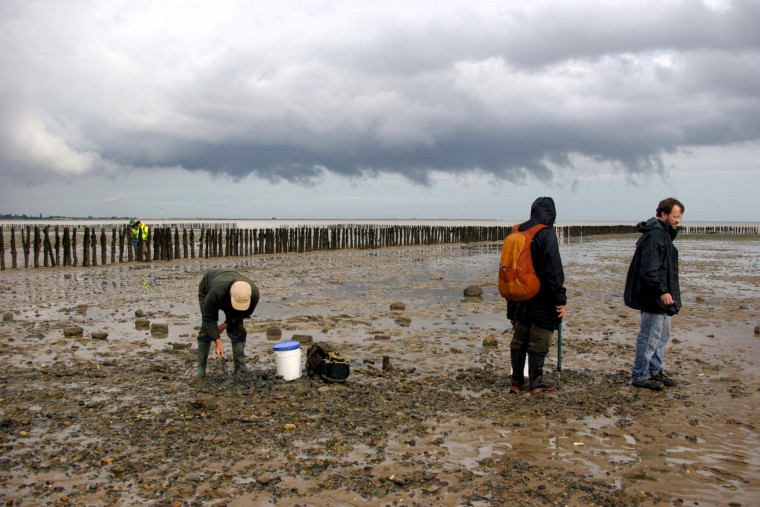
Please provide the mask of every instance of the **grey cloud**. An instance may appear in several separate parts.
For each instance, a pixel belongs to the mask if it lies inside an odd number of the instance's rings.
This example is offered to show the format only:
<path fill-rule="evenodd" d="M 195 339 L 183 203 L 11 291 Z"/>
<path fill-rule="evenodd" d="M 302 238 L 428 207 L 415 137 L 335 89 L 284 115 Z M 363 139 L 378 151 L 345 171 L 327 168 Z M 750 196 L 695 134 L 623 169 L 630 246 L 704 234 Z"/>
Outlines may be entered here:
<path fill-rule="evenodd" d="M 182 39 L 169 49 L 138 45 L 119 52 L 118 45 L 94 52 L 102 56 L 94 68 L 77 58 L 46 64 L 43 55 L 28 55 L 16 44 L 6 44 L 0 55 L 4 71 L 21 64 L 20 71 L 0 81 L 0 105 L 20 104 L 12 117 L 0 107 L 0 170 L 17 178 L 72 177 L 82 172 L 147 167 L 182 168 L 243 178 L 251 173 L 274 181 L 283 179 L 309 186 L 327 171 L 350 177 L 374 177 L 382 173 L 396 173 L 426 185 L 433 171 L 460 173 L 479 171 L 518 183 L 532 176 L 550 181 L 572 165 L 575 154 L 606 162 L 634 176 L 663 173 L 662 155 L 690 146 L 730 144 L 760 139 L 760 35 L 752 25 L 760 16 L 757 2 L 737 1 L 724 11 L 710 9 L 697 2 L 625 3 L 614 8 L 601 4 L 539 3 L 531 10 L 508 4 L 489 13 L 463 9 L 423 21 L 395 21 L 390 14 L 366 28 L 366 37 L 347 35 L 323 38 L 329 29 L 257 43 L 224 45 L 225 34 L 217 34 L 221 47 L 181 51 Z M 41 149 L 51 149 L 47 157 L 31 152 L 28 138 L 18 136 L 19 115 L 30 115 L 25 124 Z M 56 163 L 64 158 L 77 169 L 67 171 Z M 154 58 L 139 49 L 173 55 Z M 59 71 L 61 85 L 48 79 Z"/>

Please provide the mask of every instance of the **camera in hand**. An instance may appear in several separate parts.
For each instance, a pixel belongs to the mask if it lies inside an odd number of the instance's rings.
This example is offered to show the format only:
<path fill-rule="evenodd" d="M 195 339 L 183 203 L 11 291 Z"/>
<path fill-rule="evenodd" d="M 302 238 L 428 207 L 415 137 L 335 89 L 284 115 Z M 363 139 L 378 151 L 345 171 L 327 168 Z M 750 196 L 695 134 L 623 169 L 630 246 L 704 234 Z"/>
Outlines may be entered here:
<path fill-rule="evenodd" d="M 673 303 L 665 308 L 665 311 L 668 316 L 673 316 L 678 313 L 678 310 L 677 303 L 674 299 Z"/>

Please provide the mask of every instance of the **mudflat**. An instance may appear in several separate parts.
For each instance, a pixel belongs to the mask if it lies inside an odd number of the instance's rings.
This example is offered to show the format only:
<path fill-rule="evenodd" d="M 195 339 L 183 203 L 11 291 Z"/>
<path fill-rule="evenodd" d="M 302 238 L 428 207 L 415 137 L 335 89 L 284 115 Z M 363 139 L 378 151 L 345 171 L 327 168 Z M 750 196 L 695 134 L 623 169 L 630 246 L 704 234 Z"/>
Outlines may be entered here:
<path fill-rule="evenodd" d="M 19 269 L 0 272 L 0 341 L 0 500 L 11 505 L 378 505 L 506 505 L 591 504 L 754 505 L 760 498 L 760 355 L 760 238 L 753 236 L 678 236 L 684 309 L 673 319 L 672 340 L 665 351 L 666 372 L 682 382 L 659 393 L 629 386 L 639 315 L 622 304 L 624 278 L 637 236 L 576 239 L 561 246 L 569 305 L 562 332 L 562 370 L 558 373 L 556 343 L 547 361 L 547 376 L 559 382 L 558 390 L 534 395 L 509 395 L 509 344 L 511 329 L 495 284 L 499 244 L 477 244 L 121 264 L 98 267 Z M 247 326 L 246 360 L 253 373 L 232 374 L 230 341 L 223 336 L 229 367 L 211 357 L 206 378 L 195 379 L 198 281 L 212 267 L 233 267 L 256 281 L 263 298 Z M 303 342 L 303 357 L 309 341 L 326 341 L 351 361 L 351 374 L 346 384 L 327 384 L 308 375 L 288 382 L 276 377 L 273 344 L 290 338 Z M 481 296 L 464 296 L 469 286 L 482 287 Z"/>

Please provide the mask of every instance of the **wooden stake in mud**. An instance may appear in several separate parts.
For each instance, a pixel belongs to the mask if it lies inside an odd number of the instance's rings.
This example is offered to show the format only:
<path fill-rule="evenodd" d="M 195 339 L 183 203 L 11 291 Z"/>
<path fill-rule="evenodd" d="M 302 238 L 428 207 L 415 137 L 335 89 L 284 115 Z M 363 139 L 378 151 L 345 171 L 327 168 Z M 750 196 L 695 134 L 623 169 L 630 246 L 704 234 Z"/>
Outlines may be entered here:
<path fill-rule="evenodd" d="M 90 264 L 89 259 L 90 242 L 89 227 L 84 228 L 83 250 L 83 254 L 82 267 L 89 267 Z"/>
<path fill-rule="evenodd" d="M 116 247 L 117 233 L 117 229 L 113 227 L 112 231 L 111 248 L 111 264 L 115 264 L 116 262 Z"/>
<path fill-rule="evenodd" d="M 40 267 L 39 258 L 40 251 L 42 242 L 41 237 L 39 226 L 35 226 L 34 229 L 34 246 L 33 244 L 34 250 L 34 267 L 36 268 Z"/>
<path fill-rule="evenodd" d="M 96 234 L 95 227 L 92 227 L 91 230 L 90 236 L 91 240 L 92 254 L 92 266 L 96 266 L 97 264 L 97 238 Z"/>
<path fill-rule="evenodd" d="M 60 242 L 59 229 L 57 225 L 55 227 L 55 264 L 56 266 L 60 266 Z"/>
<path fill-rule="evenodd" d="M 106 265 L 107 253 L 107 240 L 104 228 L 101 228 L 100 242 L 101 250 L 101 265 Z"/>
<path fill-rule="evenodd" d="M 76 225 L 72 231 L 72 249 L 73 265 L 75 268 L 78 264 L 77 242 L 76 238 L 77 234 L 76 235 L 77 231 Z"/>
<path fill-rule="evenodd" d="M 1 227 L 0 228 L 0 270 L 5 270 L 5 247 L 4 242 L 3 231 Z"/>
<path fill-rule="evenodd" d="M 17 269 L 17 254 L 16 249 L 15 232 L 15 228 L 11 226 L 11 236 L 10 241 L 12 269 Z M 22 232 L 23 235 L 23 229 Z"/>
<path fill-rule="evenodd" d="M 71 255 L 70 232 L 69 227 L 64 227 L 63 234 L 63 266 L 71 266 Z"/>

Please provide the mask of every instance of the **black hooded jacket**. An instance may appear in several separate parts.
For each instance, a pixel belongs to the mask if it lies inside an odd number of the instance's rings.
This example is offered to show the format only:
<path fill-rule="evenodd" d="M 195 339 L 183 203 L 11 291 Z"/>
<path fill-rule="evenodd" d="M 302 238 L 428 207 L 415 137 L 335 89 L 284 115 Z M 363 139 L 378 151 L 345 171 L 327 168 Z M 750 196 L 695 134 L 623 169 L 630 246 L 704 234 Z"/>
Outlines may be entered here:
<path fill-rule="evenodd" d="M 564 273 L 556 234 L 553 227 L 556 216 L 556 211 L 553 199 L 549 197 L 540 197 L 533 202 L 531 209 L 531 216 L 529 220 L 519 225 L 518 230 L 523 231 L 539 224 L 543 224 L 549 226 L 537 232 L 531 244 L 531 252 L 534 268 L 541 283 L 540 292 L 533 299 L 523 302 L 508 302 L 507 309 L 507 315 L 508 319 L 537 325 L 542 328 L 554 330 L 558 328 L 559 320 L 557 316 L 556 306 L 566 305 L 566 290 L 564 286 Z"/>
<path fill-rule="evenodd" d="M 651 313 L 663 314 L 667 311 L 659 296 L 669 292 L 676 302 L 676 312 L 680 309 L 681 301 L 678 265 L 678 251 L 673 243 L 678 231 L 659 218 L 653 217 L 645 222 L 640 222 L 636 227 L 642 235 L 637 242 L 636 247 L 627 275 L 624 296 L 624 303 L 631 308 Z"/>

